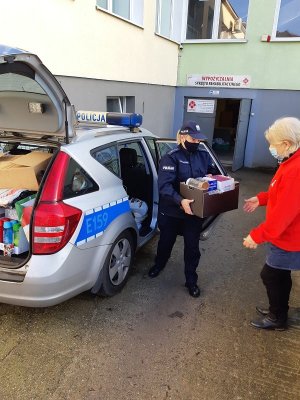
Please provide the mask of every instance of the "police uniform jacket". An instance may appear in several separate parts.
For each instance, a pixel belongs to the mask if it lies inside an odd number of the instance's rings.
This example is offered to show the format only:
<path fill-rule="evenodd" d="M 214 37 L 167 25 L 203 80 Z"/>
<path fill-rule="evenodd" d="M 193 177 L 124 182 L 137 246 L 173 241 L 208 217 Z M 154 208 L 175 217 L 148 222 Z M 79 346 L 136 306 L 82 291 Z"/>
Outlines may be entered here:
<path fill-rule="evenodd" d="M 185 148 L 179 145 L 173 150 L 172 150 L 162 157 L 160 162 L 158 176 L 159 196 L 160 194 L 159 207 L 159 212 L 170 216 L 183 218 L 185 214 L 181 207 L 181 202 L 183 198 L 180 194 L 180 182 L 185 182 L 189 178 L 196 178 L 205 176 L 207 173 L 211 173 L 213 167 L 209 153 L 199 148 L 196 152 L 188 152 Z"/>

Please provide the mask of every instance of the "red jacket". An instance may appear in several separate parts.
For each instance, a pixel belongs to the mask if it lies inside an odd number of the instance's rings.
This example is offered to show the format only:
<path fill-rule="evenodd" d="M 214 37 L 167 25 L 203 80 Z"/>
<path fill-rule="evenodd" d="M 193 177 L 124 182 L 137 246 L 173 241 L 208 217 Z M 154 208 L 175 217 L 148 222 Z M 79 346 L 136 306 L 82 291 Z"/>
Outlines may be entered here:
<path fill-rule="evenodd" d="M 254 241 L 258 244 L 265 242 L 269 242 L 282 249 L 288 251 L 300 251 L 300 149 L 295 154 L 281 164 L 271 182 L 268 192 L 262 192 L 257 195 L 260 205 L 266 205 L 266 217 L 265 221 L 251 231 L 250 235 Z"/>

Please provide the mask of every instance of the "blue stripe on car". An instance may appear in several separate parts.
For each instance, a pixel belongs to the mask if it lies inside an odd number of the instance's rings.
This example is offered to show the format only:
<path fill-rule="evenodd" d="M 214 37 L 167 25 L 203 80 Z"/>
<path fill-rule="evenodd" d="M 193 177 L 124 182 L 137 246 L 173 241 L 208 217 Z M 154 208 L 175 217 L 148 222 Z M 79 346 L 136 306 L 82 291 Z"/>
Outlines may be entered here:
<path fill-rule="evenodd" d="M 85 213 L 82 225 L 79 233 L 75 243 L 76 246 L 80 245 L 89 241 L 103 234 L 104 231 L 109 225 L 112 221 L 122 214 L 130 211 L 130 208 L 128 198 L 125 198 L 105 205 L 100 208 L 90 210 Z"/>

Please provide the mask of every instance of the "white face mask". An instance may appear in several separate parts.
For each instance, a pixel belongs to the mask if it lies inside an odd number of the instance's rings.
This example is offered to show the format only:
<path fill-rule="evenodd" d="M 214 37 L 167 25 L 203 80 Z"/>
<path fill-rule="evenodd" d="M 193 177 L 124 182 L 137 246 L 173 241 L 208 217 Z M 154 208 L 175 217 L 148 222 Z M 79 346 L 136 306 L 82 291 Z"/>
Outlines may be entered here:
<path fill-rule="evenodd" d="M 279 161 L 282 161 L 284 157 L 279 155 L 276 148 L 275 148 L 271 146 L 270 145 L 269 150 L 270 152 L 273 157 Z"/>

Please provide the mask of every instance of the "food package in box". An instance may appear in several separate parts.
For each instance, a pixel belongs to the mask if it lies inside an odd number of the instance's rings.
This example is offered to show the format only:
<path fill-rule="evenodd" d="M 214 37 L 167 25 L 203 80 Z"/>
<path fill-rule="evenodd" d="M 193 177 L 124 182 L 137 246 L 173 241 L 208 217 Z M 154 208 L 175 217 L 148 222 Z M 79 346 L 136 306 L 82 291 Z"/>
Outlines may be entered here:
<path fill-rule="evenodd" d="M 212 191 L 217 190 L 217 183 L 216 179 L 215 179 L 212 177 L 206 177 L 207 176 L 200 178 L 204 181 L 207 181 L 209 185 L 208 191 Z"/>
<path fill-rule="evenodd" d="M 221 192 L 223 192 L 233 190 L 235 189 L 235 183 L 234 178 L 228 176 L 218 175 L 214 175 L 213 178 L 216 179 L 217 183 L 217 189 Z"/>

